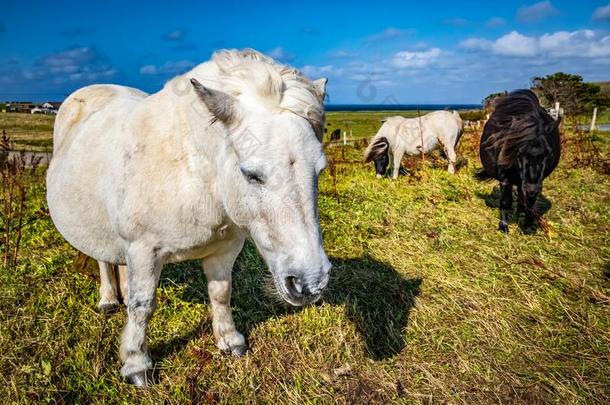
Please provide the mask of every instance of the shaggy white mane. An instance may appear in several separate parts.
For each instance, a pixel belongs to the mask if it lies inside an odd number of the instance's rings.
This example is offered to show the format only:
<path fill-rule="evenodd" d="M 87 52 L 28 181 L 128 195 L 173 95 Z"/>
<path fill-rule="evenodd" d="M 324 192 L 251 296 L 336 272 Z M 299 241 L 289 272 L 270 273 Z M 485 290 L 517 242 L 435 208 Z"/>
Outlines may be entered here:
<path fill-rule="evenodd" d="M 309 121 L 319 139 L 321 139 L 324 122 L 324 115 L 323 100 L 324 96 L 313 82 L 296 69 L 279 63 L 267 56 L 253 49 L 243 50 L 224 50 L 216 51 L 212 56 L 211 61 L 198 66 L 188 73 L 198 74 L 218 82 L 218 89 L 234 96 L 238 96 L 245 93 L 252 93 L 266 103 L 271 110 L 286 110 L 304 118 Z M 209 63 L 216 67 L 215 77 L 210 78 L 208 69 Z"/>

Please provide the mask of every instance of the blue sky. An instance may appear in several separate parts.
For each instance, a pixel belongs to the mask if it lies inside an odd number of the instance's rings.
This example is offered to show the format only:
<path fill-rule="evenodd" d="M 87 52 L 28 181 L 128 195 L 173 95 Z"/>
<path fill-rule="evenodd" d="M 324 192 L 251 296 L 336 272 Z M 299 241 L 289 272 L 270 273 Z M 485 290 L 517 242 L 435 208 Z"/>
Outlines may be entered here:
<path fill-rule="evenodd" d="M 328 76 L 329 103 L 477 103 L 490 92 L 526 87 L 533 76 L 562 71 L 580 74 L 587 80 L 610 80 L 610 5 L 609 1 L 513 1 L 491 2 L 450 1 L 410 2 L 403 1 L 263 2 L 226 0 L 217 2 L 136 2 L 122 1 L 86 2 L 53 1 L 4 2 L 0 15 L 0 99 L 59 100 L 81 86 L 93 83 L 116 83 L 137 87 L 150 92 L 156 91 L 170 78 L 208 59 L 215 49 L 252 47 L 297 67 L 313 78 Z"/>

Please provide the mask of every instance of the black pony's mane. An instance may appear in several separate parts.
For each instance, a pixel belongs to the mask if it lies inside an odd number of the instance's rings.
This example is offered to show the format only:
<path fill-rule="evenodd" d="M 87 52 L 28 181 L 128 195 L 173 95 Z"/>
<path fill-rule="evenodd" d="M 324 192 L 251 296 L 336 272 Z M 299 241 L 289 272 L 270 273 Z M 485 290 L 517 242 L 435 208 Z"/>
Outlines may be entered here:
<path fill-rule="evenodd" d="M 482 145 L 486 148 L 495 148 L 498 152 L 498 163 L 504 166 L 511 166 L 516 159 L 518 153 L 524 145 L 537 139 L 542 135 L 546 133 L 549 126 L 554 120 L 541 105 L 535 93 L 530 90 L 515 90 L 500 100 L 497 105 L 487 124 L 492 132 Z"/>

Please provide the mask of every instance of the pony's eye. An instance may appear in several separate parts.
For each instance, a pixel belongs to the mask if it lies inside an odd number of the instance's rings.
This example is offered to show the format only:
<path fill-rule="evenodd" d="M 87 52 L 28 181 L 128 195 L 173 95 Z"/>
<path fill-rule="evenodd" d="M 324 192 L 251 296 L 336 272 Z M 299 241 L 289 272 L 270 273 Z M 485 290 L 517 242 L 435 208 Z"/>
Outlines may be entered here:
<path fill-rule="evenodd" d="M 240 168 L 240 169 L 245 178 L 247 179 L 249 183 L 254 184 L 264 184 L 264 179 L 262 174 L 254 170 L 248 169 L 241 167 Z"/>

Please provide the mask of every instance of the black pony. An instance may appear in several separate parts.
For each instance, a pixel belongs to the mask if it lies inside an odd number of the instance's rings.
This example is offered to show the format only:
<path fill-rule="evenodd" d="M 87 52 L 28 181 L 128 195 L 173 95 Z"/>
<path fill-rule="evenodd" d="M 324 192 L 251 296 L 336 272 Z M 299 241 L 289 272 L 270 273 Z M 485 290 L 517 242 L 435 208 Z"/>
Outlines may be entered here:
<path fill-rule="evenodd" d="M 542 189 L 542 182 L 556 167 L 560 158 L 560 138 L 559 129 L 560 119 L 555 120 L 542 108 L 536 95 L 531 90 L 516 90 L 500 100 L 484 128 L 480 145 L 480 158 L 484 168 L 475 175 L 480 180 L 495 179 L 500 181 L 500 207 L 501 217 L 499 228 L 502 232 L 508 233 L 508 212 L 511 208 L 513 200 L 512 189 L 515 184 L 518 190 L 518 213 L 525 212 L 525 228 L 532 226 L 537 215 L 534 211 L 535 200 Z"/>

